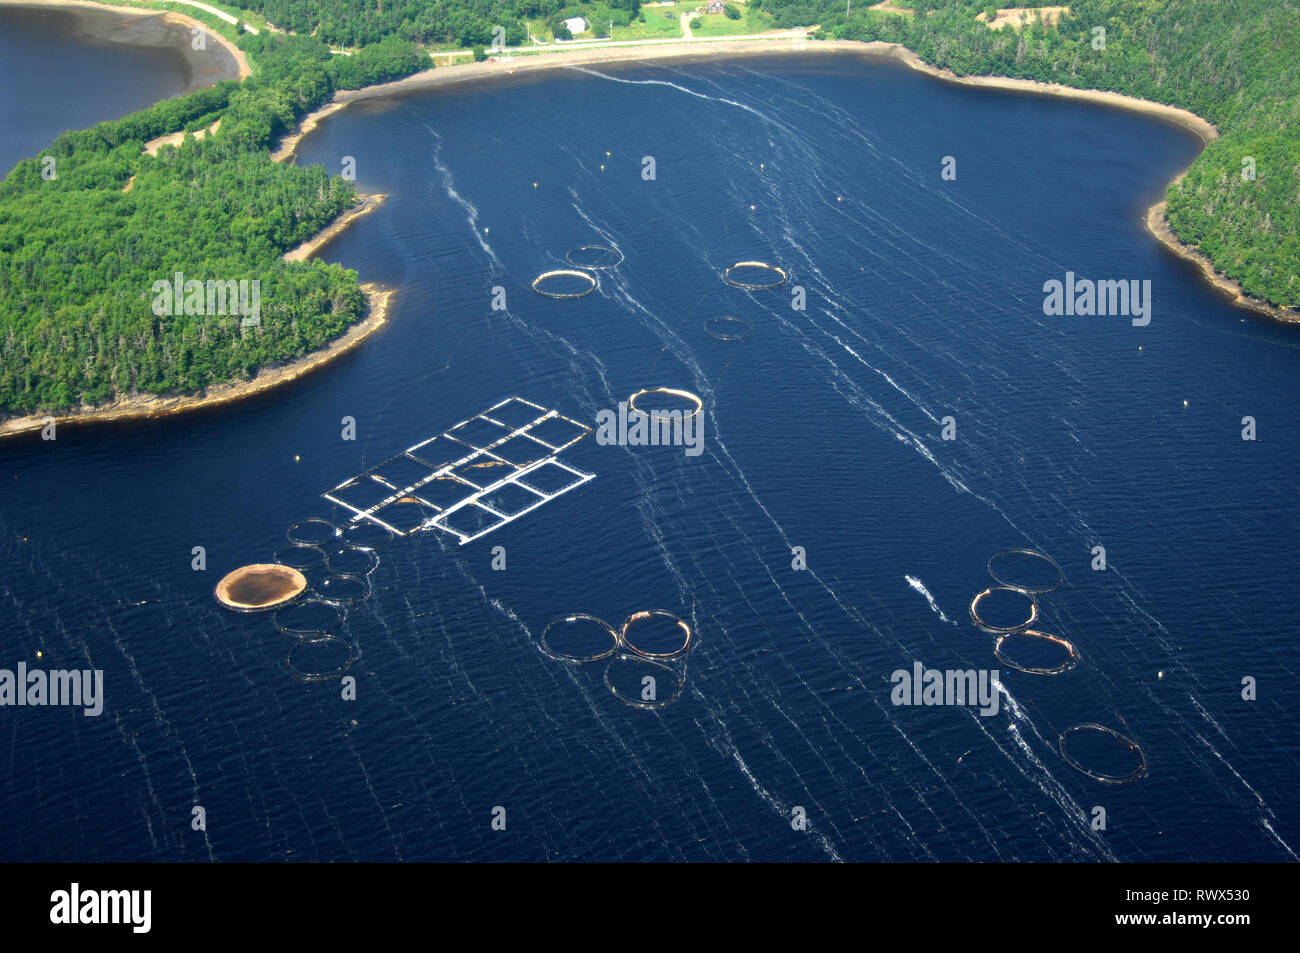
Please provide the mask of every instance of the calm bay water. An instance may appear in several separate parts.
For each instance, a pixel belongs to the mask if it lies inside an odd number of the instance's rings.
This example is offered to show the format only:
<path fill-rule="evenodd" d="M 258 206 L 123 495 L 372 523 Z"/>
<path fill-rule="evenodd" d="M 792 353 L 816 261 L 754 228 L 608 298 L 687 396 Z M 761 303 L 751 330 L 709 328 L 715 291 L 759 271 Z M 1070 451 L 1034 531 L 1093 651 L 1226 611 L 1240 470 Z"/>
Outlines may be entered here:
<path fill-rule="evenodd" d="M 184 24 L 164 24 L 160 15 L 121 15 L 87 8 L 61 9 L 0 6 L 0 62 L 3 66 L 0 103 L 0 175 L 6 174 L 18 160 L 36 155 L 62 132 L 122 117 L 165 99 L 237 75 L 231 58 L 216 42 L 204 51 L 190 50 L 190 36 Z"/>
<path fill-rule="evenodd" d="M 105 669 L 106 711 L 99 719 L 60 709 L 4 709 L 0 802 L 10 823 L 5 859 L 514 859 L 1177 860 L 1294 859 L 1300 821 L 1287 790 L 1297 766 L 1294 534 L 1298 524 L 1299 333 L 1232 307 L 1143 230 L 1143 212 L 1200 147 L 1186 131 L 1135 115 L 1076 103 L 959 88 L 859 57 L 779 56 L 703 64 L 568 70 L 356 103 L 307 138 L 297 160 L 337 171 L 354 156 L 359 188 L 391 195 L 323 254 L 399 291 L 388 327 L 325 372 L 235 408 L 125 427 L 61 428 L 58 439 L 0 446 L 0 602 L 10 649 L 0 663 Z M 598 479 L 464 548 L 428 532 L 384 548 L 369 600 L 350 610 L 340 634 L 358 646 L 356 701 L 342 701 L 338 682 L 300 683 L 282 668 L 291 643 L 265 616 L 224 613 L 210 591 L 227 569 L 270 558 L 298 518 L 338 515 L 317 495 L 346 477 L 513 394 L 590 422 L 643 386 L 689 389 L 705 402 L 705 452 L 578 443 L 563 456 Z M 1041 598 L 1040 628 L 1073 640 L 1083 660 L 1057 678 L 1004 671 L 1000 712 L 890 704 L 890 673 L 899 668 L 1002 668 L 966 613 L 995 551 L 1039 547 L 1061 562 L 1067 584 Z M 602 663 L 563 665 L 536 647 L 547 622 L 578 610 L 615 622 L 644 607 L 677 612 L 697 630 L 680 699 L 656 712 L 629 707 L 606 691 Z M 1043 316 L 1042 283 L 1066 275 L 1152 281 L 1153 320 Z M 1103 785 L 1071 769 L 1056 752 L 1059 731 L 1095 720 L 1140 742 L 1151 776 L 1129 785 Z M 528 287 L 578 245 L 615 244 L 626 257 L 587 298 L 556 302 Z M 806 292 L 807 310 L 792 309 L 790 288 L 746 293 L 719 280 L 725 266 L 748 258 L 779 263 Z M 703 324 L 725 314 L 752 324 L 747 341 L 716 341 Z M 1110 813 L 1105 834 L 1086 823 L 1097 804 Z M 1258 679 L 1258 701 L 1241 700 L 1242 677 Z M 190 829 L 193 805 L 207 809 L 207 832 Z M 1240 439 L 1245 415 L 1257 418 L 1259 440 Z M 1109 569 L 1091 570 L 1093 546 L 1105 546 Z M 940 179 L 941 157 L 956 158 L 957 180 Z M 494 286 L 505 288 L 508 311 L 490 309 Z M 342 418 L 356 419 L 356 441 L 341 440 Z M 496 545 L 506 547 L 507 570 L 491 570 Z M 507 830 L 491 829 L 494 807 L 507 809 Z M 808 569 L 792 569 L 792 547 L 805 549 Z M 208 571 L 190 569 L 201 544 Z"/>

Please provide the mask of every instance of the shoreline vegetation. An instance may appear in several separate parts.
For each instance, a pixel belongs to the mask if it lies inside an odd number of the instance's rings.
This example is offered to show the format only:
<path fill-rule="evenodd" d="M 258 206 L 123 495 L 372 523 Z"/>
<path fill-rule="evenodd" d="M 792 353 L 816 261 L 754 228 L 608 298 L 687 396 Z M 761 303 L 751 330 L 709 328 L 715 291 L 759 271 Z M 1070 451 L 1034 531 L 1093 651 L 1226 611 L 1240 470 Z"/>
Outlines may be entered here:
<path fill-rule="evenodd" d="M 269 154 L 276 164 L 292 158 L 303 139 L 324 120 L 355 101 L 548 69 L 607 63 L 649 61 L 685 57 L 712 59 L 788 53 L 863 53 L 869 58 L 889 57 L 934 78 L 956 84 L 1030 94 L 1054 96 L 1132 110 L 1179 125 L 1199 136 L 1207 146 L 1220 136 L 1215 124 L 1189 110 L 1112 91 L 1082 88 L 1024 78 L 993 75 L 962 75 L 934 65 L 900 43 L 876 40 L 812 39 L 805 30 L 771 32 L 760 37 L 675 39 L 624 47 L 596 46 L 530 53 L 498 62 L 477 62 L 416 72 L 399 79 L 351 89 L 337 88 L 319 107 L 300 116 L 295 126 L 284 133 Z M 137 394 L 119 397 L 107 403 L 51 413 L 36 413 L 0 420 L 0 438 L 41 429 L 49 420 L 77 423 L 152 418 L 235 402 L 297 379 L 347 353 L 384 325 L 393 290 L 367 283 L 360 286 L 368 305 L 366 316 L 328 344 L 283 364 L 261 366 L 250 379 L 216 383 L 192 395 Z M 1300 309 L 1277 306 L 1246 293 L 1240 284 L 1223 274 L 1203 251 L 1181 240 L 1171 229 L 1164 199 L 1149 208 L 1144 225 L 1165 248 L 1195 264 L 1209 283 L 1232 296 L 1234 304 L 1289 322 L 1300 322 Z M 327 226 L 285 253 L 285 262 L 304 262 L 356 221 L 382 204 L 385 195 L 357 195 L 358 202 L 335 217 Z M 0 0 L 5 5 L 84 7 L 138 15 L 152 11 L 203 26 L 229 50 L 238 65 L 241 80 L 252 73 L 244 53 L 210 27 L 182 14 L 139 7 L 117 7 L 86 0 Z M 1170 185 L 1177 184 L 1187 174 L 1184 170 Z"/>
<path fill-rule="evenodd" d="M 356 205 L 342 213 L 321 231 L 283 255 L 283 260 L 287 262 L 305 261 L 349 227 L 354 221 L 376 210 L 389 196 L 384 193 L 358 193 Z"/>
<path fill-rule="evenodd" d="M 270 157 L 273 162 L 281 162 L 293 157 L 301 140 L 315 129 L 321 121 L 330 115 L 344 108 L 346 102 L 330 102 L 315 111 L 304 116 L 295 131 L 285 136 L 281 141 L 278 147 L 271 153 Z"/>
<path fill-rule="evenodd" d="M 1168 251 L 1195 264 L 1207 282 L 1231 297 L 1233 305 L 1267 315 L 1285 323 L 1300 323 L 1300 309 L 1280 307 L 1247 294 L 1239 283 L 1221 273 L 1210 259 L 1196 248 L 1183 242 L 1173 231 L 1166 216 L 1167 201 L 1161 200 L 1148 209 L 1145 219 L 1146 228 Z"/>
<path fill-rule="evenodd" d="M 961 76 L 931 64 L 900 44 L 884 41 L 816 40 L 786 32 L 759 39 L 699 39 L 688 41 L 667 41 L 657 45 L 619 48 L 589 48 L 523 56 L 506 63 L 472 63 L 426 70 L 394 81 L 336 93 L 332 102 L 306 117 L 314 125 L 326 116 L 343 108 L 351 102 L 468 81 L 571 66 L 684 57 L 709 58 L 740 57 L 778 53 L 866 53 L 869 57 L 897 59 L 918 72 L 955 84 L 1054 96 L 1103 104 L 1136 111 L 1177 123 L 1201 137 L 1207 143 L 1220 135 L 1214 124 L 1188 110 L 1110 91 L 1085 89 L 1034 80 L 995 76 Z"/>
<path fill-rule="evenodd" d="M 273 158 L 279 161 L 293 156 L 304 137 L 328 117 L 346 108 L 351 102 L 542 70 L 609 63 L 668 59 L 680 57 L 707 58 L 741 57 L 778 53 L 860 53 L 872 58 L 892 58 L 932 78 L 960 85 L 1069 99 L 1129 110 L 1176 124 L 1200 137 L 1205 146 L 1220 137 L 1216 125 L 1187 109 L 1110 91 L 1085 89 L 1021 78 L 993 76 L 962 76 L 927 62 L 900 44 L 878 41 L 814 40 L 785 33 L 762 39 L 730 39 L 679 41 L 637 47 L 569 49 L 562 52 L 531 54 L 506 63 L 479 62 L 426 70 L 394 81 L 336 93 L 331 101 L 305 117 L 298 131 L 284 139 Z M 1300 323 L 1300 309 L 1280 307 L 1246 293 L 1239 283 L 1220 272 L 1204 253 L 1178 238 L 1165 217 L 1166 200 L 1153 204 L 1144 219 L 1148 231 L 1169 251 L 1195 264 L 1210 284 L 1232 296 L 1234 304 L 1288 323 Z M 1180 172 L 1170 184 L 1181 179 L 1185 172 Z"/>
<path fill-rule="evenodd" d="M 41 430 L 52 420 L 57 425 L 153 419 L 235 403 L 299 379 L 351 351 L 386 324 L 391 299 L 395 292 L 372 283 L 362 283 L 361 288 L 368 302 L 368 315 L 321 349 L 278 367 L 261 368 L 253 379 L 212 385 L 201 394 L 165 396 L 138 394 L 119 398 L 106 404 L 53 414 L 33 414 L 0 421 L 0 439 Z"/>
<path fill-rule="evenodd" d="M 0 420 L 0 439 L 41 430 L 52 420 L 57 426 L 65 424 L 151 419 L 234 403 L 299 379 L 347 354 L 384 326 L 395 290 L 381 287 L 374 283 L 362 283 L 360 287 L 367 301 L 367 315 L 323 347 L 279 366 L 262 367 L 253 378 L 212 385 L 199 394 L 163 396 L 142 394 L 120 397 L 106 404 L 83 407 L 59 414 L 34 414 Z M 358 193 L 357 204 L 341 213 L 323 229 L 283 255 L 285 262 L 305 261 L 343 232 L 356 220 L 374 211 L 388 198 L 384 193 Z"/>
<path fill-rule="evenodd" d="M 107 245 L 124 242 L 149 248 L 143 267 L 96 286 L 97 295 L 69 296 L 58 290 L 69 284 L 60 267 L 16 287 L 3 316 L 10 338 L 0 339 L 2 400 L 26 389 L 27 399 L 0 412 L 0 438 L 42 429 L 48 422 L 77 423 L 152 418 L 239 401 L 303 376 L 346 353 L 386 324 L 393 290 L 358 282 L 356 273 L 311 257 L 351 222 L 378 207 L 384 196 L 358 196 L 351 184 L 316 167 L 305 169 L 269 162 L 269 150 L 298 126 L 298 116 L 281 91 L 291 70 L 315 84 L 305 101 L 314 105 L 342 84 L 359 82 L 356 73 L 321 70 L 265 31 L 240 38 L 247 51 L 223 59 L 228 74 L 214 86 L 161 102 L 145 110 L 86 130 L 64 133 L 39 155 L 57 157 L 58 175 L 45 184 L 38 159 L 21 160 L 0 185 L 0 245 L 26 268 L 60 250 L 64 264 L 100 259 Z M 184 271 L 212 284 L 238 274 L 260 279 L 264 299 L 277 302 L 256 329 L 209 323 L 199 314 L 177 315 L 162 324 L 130 305 L 135 286 L 147 288 L 154 272 Z M 150 237 L 150 221 L 175 218 L 177 201 L 207 203 L 229 194 L 232 188 L 250 192 L 240 230 L 216 228 L 213 239 L 182 229 Z M 150 20 L 175 35 L 170 15 L 197 26 L 201 21 L 156 8 L 124 7 L 70 0 L 23 3 L 1 0 L 11 6 L 78 8 L 86 14 L 80 26 L 93 35 Z M 412 51 L 403 62 L 399 59 L 356 58 L 379 79 L 411 72 L 419 65 Z M 201 24 L 210 39 L 224 31 L 219 48 L 227 51 L 235 27 Z M 126 195 L 131 207 L 109 199 L 109 194 Z M 91 203 L 86 212 L 75 212 L 83 197 Z M 61 321 L 49 320 L 56 307 Z"/>

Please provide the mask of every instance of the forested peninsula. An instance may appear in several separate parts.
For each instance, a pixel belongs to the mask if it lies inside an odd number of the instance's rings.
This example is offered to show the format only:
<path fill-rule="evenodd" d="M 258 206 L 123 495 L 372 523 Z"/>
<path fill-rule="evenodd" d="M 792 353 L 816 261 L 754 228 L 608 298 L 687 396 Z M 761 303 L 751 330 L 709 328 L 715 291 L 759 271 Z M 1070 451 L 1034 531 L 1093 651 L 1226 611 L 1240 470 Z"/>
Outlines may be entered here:
<path fill-rule="evenodd" d="M 195 394 L 214 384 L 249 378 L 261 367 L 280 364 L 321 348 L 362 318 L 367 304 L 354 272 L 317 261 L 285 263 L 283 253 L 317 233 L 357 201 L 352 185 L 317 168 L 272 163 L 268 149 L 308 111 L 342 88 L 353 88 L 407 74 L 422 64 L 415 46 L 390 39 L 354 57 L 333 57 L 317 39 L 262 33 L 238 38 L 255 69 L 254 76 L 167 101 L 118 121 L 64 134 L 39 156 L 19 163 L 0 185 L 0 416 L 65 411 L 132 395 Z M 184 313 L 156 314 L 154 284 L 180 273 L 186 281 L 259 281 L 261 314 L 255 327 L 236 318 Z M 219 120 L 216 133 L 147 155 L 145 142 L 178 130 L 206 130 Z"/>
<path fill-rule="evenodd" d="M 239 0 L 217 6 L 255 25 L 256 34 L 187 5 L 174 7 L 238 42 L 254 73 L 87 130 L 65 133 L 39 155 L 19 163 L 0 184 L 0 418 L 70 411 L 137 395 L 191 395 L 277 367 L 325 347 L 363 319 L 367 305 L 355 272 L 317 261 L 284 261 L 285 253 L 319 232 L 358 201 L 351 184 L 322 170 L 272 162 L 271 150 L 303 117 L 342 90 L 354 90 L 428 69 L 432 52 L 482 46 L 503 33 L 507 44 L 554 44 L 571 16 L 643 37 L 653 12 L 632 0 L 592 3 L 568 0 Z M 1300 305 L 1300 19 L 1300 0 L 1081 0 L 1048 16 L 1002 11 L 979 3 L 894 0 L 870 8 L 828 0 L 751 0 L 742 23 L 780 28 L 817 26 L 814 37 L 896 43 L 957 76 L 1004 76 L 1130 95 L 1190 110 L 1214 123 L 1220 132 L 1167 195 L 1168 224 L 1179 240 L 1199 252 L 1250 295 L 1283 310 Z M 259 280 L 262 312 L 258 324 L 179 313 L 160 318 L 152 307 L 154 282 L 178 273 L 197 281 Z M 169 133 L 210 131 L 149 155 L 144 144 Z"/>

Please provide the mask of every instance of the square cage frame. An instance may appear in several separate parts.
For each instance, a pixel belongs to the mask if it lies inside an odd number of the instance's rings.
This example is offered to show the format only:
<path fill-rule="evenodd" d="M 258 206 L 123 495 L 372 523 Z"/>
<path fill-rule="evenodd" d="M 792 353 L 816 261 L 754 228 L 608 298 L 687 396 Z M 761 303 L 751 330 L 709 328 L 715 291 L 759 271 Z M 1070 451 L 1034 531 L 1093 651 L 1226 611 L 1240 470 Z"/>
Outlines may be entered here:
<path fill-rule="evenodd" d="M 398 536 L 406 536 L 433 528 L 456 537 L 463 546 L 521 517 L 556 498 L 594 479 L 596 474 L 584 472 L 559 461 L 559 454 L 591 433 L 592 428 L 555 411 L 518 397 L 510 397 L 434 436 L 420 442 L 343 481 L 321 495 L 325 499 L 351 512 L 350 525 L 369 520 Z M 384 519 L 386 508 L 412 500 L 436 513 L 405 532 Z M 512 514 L 504 514 L 482 499 L 510 484 L 538 499 Z M 434 481 L 446 479 L 463 484 L 469 492 L 448 505 L 438 505 L 424 498 L 420 491 Z M 493 452 L 494 448 L 521 436 L 537 444 L 540 456 L 519 465 Z M 575 478 L 551 493 L 528 484 L 528 475 L 548 465 L 558 467 Z M 473 532 L 464 532 L 446 522 L 468 506 L 484 511 L 494 520 Z M 504 428 L 503 435 L 481 446 L 458 434 L 477 420 Z M 575 436 L 561 443 L 544 440 L 528 432 L 552 420 L 575 427 Z M 379 486 L 386 494 L 376 503 L 362 508 L 342 498 L 343 492 L 361 483 L 372 491 Z M 463 466 L 507 468 L 505 475 L 482 485 L 455 471 Z M 513 426 L 491 416 L 509 405 L 520 405 L 531 410 L 528 422 Z M 415 481 L 399 488 L 391 479 L 391 465 L 398 462 L 412 471 L 424 471 Z M 443 448 L 453 448 L 456 459 L 434 464 L 426 458 L 446 455 L 419 453 L 441 439 Z"/>

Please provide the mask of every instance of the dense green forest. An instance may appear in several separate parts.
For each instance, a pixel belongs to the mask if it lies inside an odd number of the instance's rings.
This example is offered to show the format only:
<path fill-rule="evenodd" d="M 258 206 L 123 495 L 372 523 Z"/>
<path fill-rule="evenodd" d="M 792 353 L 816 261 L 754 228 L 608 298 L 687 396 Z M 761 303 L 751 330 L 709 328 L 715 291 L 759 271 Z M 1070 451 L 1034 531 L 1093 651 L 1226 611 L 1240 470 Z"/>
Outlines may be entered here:
<path fill-rule="evenodd" d="M 321 169 L 276 165 L 267 151 L 304 113 L 325 101 L 336 88 L 353 88 L 408 74 L 424 62 L 414 47 L 392 37 L 354 57 L 332 57 L 320 40 L 266 33 L 241 39 L 258 69 L 244 84 L 228 82 L 94 128 L 62 134 L 41 156 L 20 162 L 0 185 L 0 410 L 5 414 L 63 410 L 129 393 L 194 393 L 210 384 L 248 377 L 256 368 L 302 356 L 340 335 L 363 314 L 366 305 L 355 273 L 316 261 L 285 264 L 283 252 L 316 233 L 356 200 L 351 186 Z M 260 281 L 261 317 L 256 327 L 243 327 L 239 316 L 154 315 L 152 284 L 177 272 L 187 280 Z M 222 125 L 214 136 L 142 156 L 145 141 L 173 131 L 206 127 L 219 117 Z M 53 177 L 42 177 L 51 156 Z"/>
<path fill-rule="evenodd" d="M 556 27 L 563 18 L 583 15 L 593 22 L 603 24 L 611 20 L 623 26 L 639 12 L 640 0 L 498 0 L 321 0 L 307 4 L 299 0 L 234 0 L 231 6 L 260 13 L 278 27 L 299 33 L 312 33 L 331 45 L 364 46 L 389 36 L 420 43 L 456 45 L 462 47 L 491 44 L 494 25 L 504 27 L 508 46 L 527 42 L 525 20 L 544 20 Z M 555 33 L 568 35 L 561 27 Z"/>
<path fill-rule="evenodd" d="M 19 163 L 0 185 L 0 414 L 56 411 L 132 393 L 189 393 L 316 350 L 354 323 L 366 308 L 355 273 L 316 261 L 285 264 L 280 257 L 355 201 L 350 185 L 319 170 L 271 164 L 268 151 L 300 118 L 334 93 L 410 74 L 430 63 L 419 44 L 490 44 L 494 25 L 504 26 L 511 44 L 525 39 L 525 20 L 555 23 L 567 15 L 635 17 L 639 0 L 326 0 L 237 0 L 290 32 L 239 36 L 256 69 L 252 77 L 165 102 L 118 121 L 62 135 L 42 155 Z M 1058 25 L 992 30 L 974 17 L 994 8 L 984 2 L 893 0 L 913 15 L 844 8 L 840 0 L 751 0 L 780 27 L 820 25 L 817 36 L 895 42 L 958 74 L 998 74 L 1125 93 L 1190 109 L 1216 123 L 1222 134 L 1168 192 L 1168 217 L 1177 235 L 1200 248 L 1248 293 L 1288 307 L 1300 301 L 1300 0 L 1076 0 Z M 260 280 L 262 320 L 257 327 L 242 327 L 238 317 L 153 315 L 152 283 L 179 271 L 189 280 Z M 145 141 L 174 131 L 204 129 L 220 118 L 219 132 L 152 157 L 142 154 Z M 337 44 L 364 47 L 352 56 L 330 55 Z M 196 13 L 233 38 L 233 28 Z M 52 156 L 57 176 L 42 176 Z"/>

